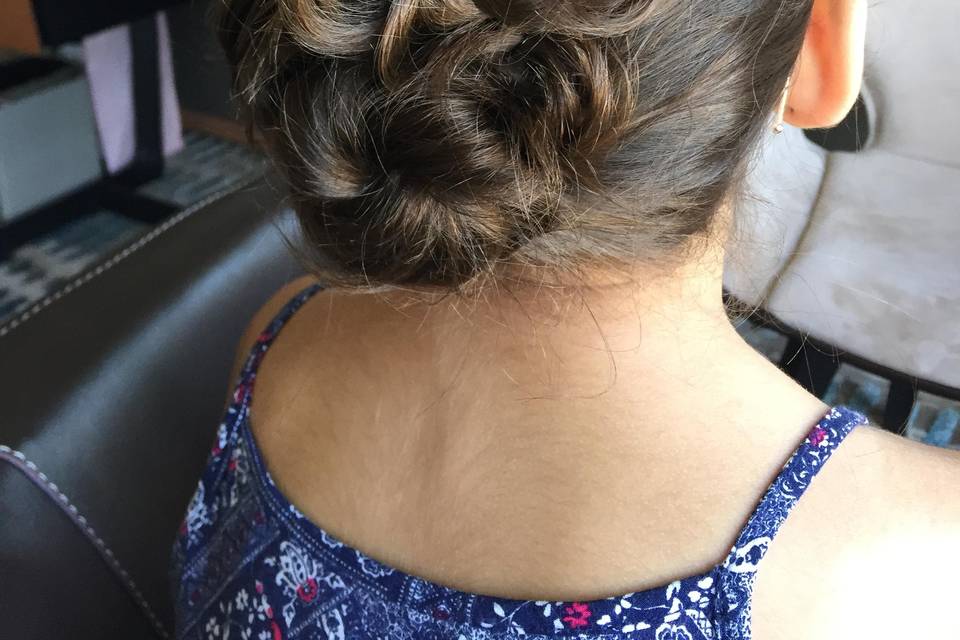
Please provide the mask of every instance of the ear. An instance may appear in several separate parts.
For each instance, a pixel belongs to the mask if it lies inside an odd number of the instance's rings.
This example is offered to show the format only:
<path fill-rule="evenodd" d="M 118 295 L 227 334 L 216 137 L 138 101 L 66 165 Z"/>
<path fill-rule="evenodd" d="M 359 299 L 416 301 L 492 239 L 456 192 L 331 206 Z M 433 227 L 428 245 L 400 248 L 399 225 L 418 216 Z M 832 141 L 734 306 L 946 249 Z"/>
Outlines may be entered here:
<path fill-rule="evenodd" d="M 789 90 L 783 121 L 801 128 L 820 128 L 834 126 L 845 117 L 854 104 L 860 91 L 863 71 L 867 9 L 866 0 L 815 0 L 809 25 Z"/>

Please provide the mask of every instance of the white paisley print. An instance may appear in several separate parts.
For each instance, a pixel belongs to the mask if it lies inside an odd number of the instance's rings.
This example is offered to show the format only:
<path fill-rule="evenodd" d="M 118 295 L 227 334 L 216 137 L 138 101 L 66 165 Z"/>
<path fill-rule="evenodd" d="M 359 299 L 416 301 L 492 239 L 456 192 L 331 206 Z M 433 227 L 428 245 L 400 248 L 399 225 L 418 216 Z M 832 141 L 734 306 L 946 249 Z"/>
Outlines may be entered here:
<path fill-rule="evenodd" d="M 172 575 L 175 597 L 177 638 L 263 640 L 304 639 L 353 640 L 478 640 L 566 638 L 661 640 L 745 640 L 750 638 L 750 602 L 755 571 L 787 515 L 832 452 L 863 417 L 847 409 L 835 408 L 812 430 L 765 495 L 725 561 L 706 574 L 680 579 L 664 587 L 601 600 L 574 602 L 504 600 L 452 590 L 394 570 L 333 538 L 302 515 L 269 479 L 246 421 L 258 363 L 287 319 L 320 288 L 314 285 L 293 298 L 260 336 L 247 361 L 195 495 L 190 504 L 174 550 Z"/>

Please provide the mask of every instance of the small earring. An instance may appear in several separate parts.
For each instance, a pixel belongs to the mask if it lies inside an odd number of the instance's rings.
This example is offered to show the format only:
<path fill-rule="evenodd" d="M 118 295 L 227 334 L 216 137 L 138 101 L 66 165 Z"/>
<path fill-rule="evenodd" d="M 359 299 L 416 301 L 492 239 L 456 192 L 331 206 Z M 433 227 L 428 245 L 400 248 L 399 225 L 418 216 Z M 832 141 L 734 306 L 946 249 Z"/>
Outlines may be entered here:
<path fill-rule="evenodd" d="M 777 119 L 776 123 L 773 127 L 772 131 L 774 135 L 781 135 L 784 131 L 784 115 L 788 108 L 789 93 L 792 81 L 792 76 L 788 79 L 781 96 L 777 111 Z"/>

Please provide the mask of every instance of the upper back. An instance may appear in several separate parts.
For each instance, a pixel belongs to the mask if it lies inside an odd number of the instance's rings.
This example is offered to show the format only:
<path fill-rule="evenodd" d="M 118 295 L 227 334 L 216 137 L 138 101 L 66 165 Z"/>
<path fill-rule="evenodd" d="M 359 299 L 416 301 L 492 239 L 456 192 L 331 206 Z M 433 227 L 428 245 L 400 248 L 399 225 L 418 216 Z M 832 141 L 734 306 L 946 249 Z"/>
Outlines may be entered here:
<path fill-rule="evenodd" d="M 526 420 L 512 442 L 458 440 L 455 432 L 410 419 L 423 412 L 413 379 L 403 382 L 404 359 L 436 359 L 430 340 L 404 331 L 401 318 L 387 328 L 365 320 L 373 310 L 365 301 L 336 299 L 336 293 L 323 293 L 290 322 L 260 366 L 252 425 L 258 444 L 280 489 L 313 521 L 346 542 L 391 566 L 462 590 L 533 599 L 574 600 L 652 588 L 681 576 L 702 574 L 723 561 L 760 496 L 787 456 L 771 450 L 764 438 L 726 448 L 704 435 L 702 442 L 680 442 L 661 431 L 661 442 L 646 439 L 638 448 L 616 436 L 610 446 L 580 451 L 575 441 L 558 444 L 571 461 L 560 465 L 537 413 L 482 411 L 491 421 Z M 758 572 L 752 617 L 756 638 L 900 638 L 916 627 L 950 637 L 959 630 L 948 615 L 918 617 L 921 603 L 947 599 L 958 563 L 951 548 L 960 537 L 960 501 L 950 499 L 960 475 L 957 455 L 924 447 L 874 429 L 856 429 L 823 468 L 777 536 Z M 382 385 L 396 379 L 413 405 L 407 411 Z M 478 411 L 458 395 L 456 405 L 466 419 Z M 256 332 L 267 322 L 260 316 L 251 325 Z M 280 304 L 292 295 L 289 289 L 278 294 Z M 263 313 L 268 320 L 278 305 L 272 304 Z M 323 325 L 323 339 L 317 347 L 316 332 Z M 345 312 L 330 318 L 331 308 Z"/>

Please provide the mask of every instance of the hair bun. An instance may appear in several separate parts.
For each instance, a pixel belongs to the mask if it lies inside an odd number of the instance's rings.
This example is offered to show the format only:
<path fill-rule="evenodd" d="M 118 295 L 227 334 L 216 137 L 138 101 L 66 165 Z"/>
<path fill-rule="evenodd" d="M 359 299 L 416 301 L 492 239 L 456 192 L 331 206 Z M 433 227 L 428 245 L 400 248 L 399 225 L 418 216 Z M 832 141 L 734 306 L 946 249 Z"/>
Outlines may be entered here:
<path fill-rule="evenodd" d="M 310 247 L 320 247 L 359 279 L 396 282 L 461 283 L 544 234 L 564 226 L 573 183 L 584 191 L 591 186 L 590 171 L 629 108 L 611 88 L 625 83 L 620 68 L 608 65 L 600 43 L 547 34 L 532 34 L 491 20 L 464 7 L 458 15 L 466 23 L 451 27 L 451 16 L 412 2 L 392 3 L 381 25 L 383 35 L 371 61 L 363 57 L 295 58 L 274 81 L 283 85 L 269 92 L 282 97 L 282 110 L 265 114 L 273 148 L 285 170 Z"/>
<path fill-rule="evenodd" d="M 308 248 L 329 277 L 349 283 L 426 283 L 456 286 L 508 260 L 550 264 L 584 254 L 605 259 L 674 248 L 707 227 L 762 128 L 762 118 L 778 100 L 802 40 L 810 1 L 756 0 L 750 3 L 668 0 L 220 0 L 220 38 L 235 71 L 235 86 L 286 176 Z"/>

